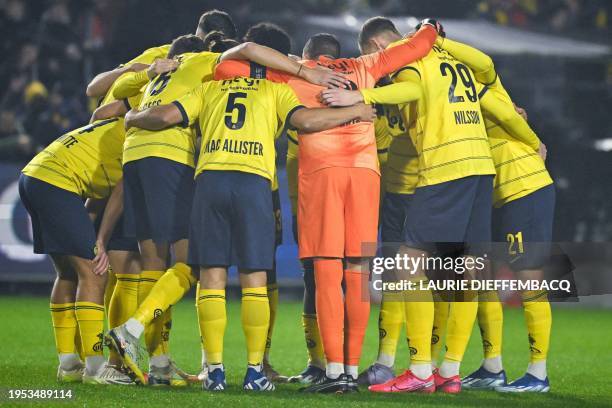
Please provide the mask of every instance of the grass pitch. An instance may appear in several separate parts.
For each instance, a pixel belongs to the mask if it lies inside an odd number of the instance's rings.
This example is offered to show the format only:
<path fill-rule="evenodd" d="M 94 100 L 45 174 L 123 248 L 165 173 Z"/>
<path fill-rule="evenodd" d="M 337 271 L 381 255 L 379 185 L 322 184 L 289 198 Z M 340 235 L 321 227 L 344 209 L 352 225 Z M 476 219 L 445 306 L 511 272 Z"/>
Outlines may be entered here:
<path fill-rule="evenodd" d="M 273 393 L 247 394 L 241 390 L 245 361 L 244 339 L 240 325 L 239 303 L 228 302 L 228 326 L 225 342 L 225 357 L 229 388 L 223 395 L 204 392 L 197 386 L 181 389 L 90 386 L 79 384 L 68 386 L 55 382 L 57 364 L 47 299 L 36 297 L 0 297 L 1 346 L 0 355 L 0 406 L 38 405 L 116 407 L 143 406 L 152 407 L 273 406 L 296 407 L 375 406 L 496 407 L 555 406 L 612 407 L 612 386 L 610 381 L 612 357 L 612 315 L 607 310 L 586 310 L 558 307 L 553 309 L 553 330 L 549 366 L 550 394 L 509 395 L 492 392 L 464 392 L 459 395 L 417 395 L 413 394 L 375 395 L 365 390 L 358 394 L 344 396 L 299 394 L 297 385 L 280 385 Z M 272 352 L 272 364 L 283 374 L 292 375 L 302 370 L 307 360 L 300 320 L 302 306 L 297 303 L 281 303 L 275 330 Z M 200 357 L 198 328 L 193 302 L 186 300 L 174 307 L 171 347 L 173 357 L 182 368 L 193 373 L 199 371 Z M 504 332 L 504 364 L 511 380 L 521 375 L 528 362 L 528 348 L 523 316 L 521 309 L 506 309 Z M 71 389 L 74 397 L 68 401 L 16 401 L 8 399 L 8 389 Z M 374 360 L 377 349 L 377 308 L 373 308 L 362 361 L 362 368 Z M 482 355 L 479 335 L 475 328 L 463 365 L 462 375 L 478 367 Z M 400 342 L 396 372 L 405 369 L 408 356 L 405 343 Z"/>

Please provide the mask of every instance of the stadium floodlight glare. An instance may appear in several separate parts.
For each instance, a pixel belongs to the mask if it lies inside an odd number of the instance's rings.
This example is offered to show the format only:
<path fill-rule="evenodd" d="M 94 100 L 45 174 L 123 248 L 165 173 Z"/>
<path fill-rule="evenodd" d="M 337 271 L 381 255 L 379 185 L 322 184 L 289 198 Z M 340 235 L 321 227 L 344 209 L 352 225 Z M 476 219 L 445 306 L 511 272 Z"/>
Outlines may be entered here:
<path fill-rule="evenodd" d="M 352 27 L 356 26 L 358 22 L 357 18 L 353 15 L 352 15 L 349 14 L 344 16 L 344 20 L 345 24 L 351 27 Z"/>

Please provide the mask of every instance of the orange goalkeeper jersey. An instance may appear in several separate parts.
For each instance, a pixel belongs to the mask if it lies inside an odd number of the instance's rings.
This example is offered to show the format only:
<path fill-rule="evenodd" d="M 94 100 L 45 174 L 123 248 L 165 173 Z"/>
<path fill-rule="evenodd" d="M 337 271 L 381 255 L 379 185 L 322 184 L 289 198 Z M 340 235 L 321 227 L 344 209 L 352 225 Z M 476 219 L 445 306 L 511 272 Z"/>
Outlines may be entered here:
<path fill-rule="evenodd" d="M 329 130 L 313 133 L 299 133 L 299 174 L 308 174 L 324 168 L 333 167 L 353 167 L 368 168 L 380 173 L 378 163 L 374 127 L 372 123 L 355 121 Z M 425 26 L 410 39 L 403 40 L 402 44 L 396 47 L 356 58 L 347 58 L 333 59 L 320 56 L 318 60 L 301 61 L 308 67 L 322 66 L 344 74 L 350 81 L 352 89 L 371 88 L 383 77 L 427 55 L 437 38 L 436 30 L 429 26 Z M 324 88 L 294 76 L 279 73 L 256 64 L 240 61 L 224 61 L 216 67 L 215 78 L 217 80 L 240 76 L 253 76 L 287 83 L 295 92 L 302 105 L 311 108 L 324 107 L 317 98 Z"/>

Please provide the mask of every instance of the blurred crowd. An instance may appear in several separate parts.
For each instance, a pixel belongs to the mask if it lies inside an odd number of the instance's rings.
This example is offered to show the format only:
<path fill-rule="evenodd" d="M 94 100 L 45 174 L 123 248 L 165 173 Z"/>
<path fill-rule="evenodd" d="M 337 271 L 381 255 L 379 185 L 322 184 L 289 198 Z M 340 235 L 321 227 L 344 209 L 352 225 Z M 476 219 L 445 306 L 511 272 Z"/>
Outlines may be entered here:
<path fill-rule="evenodd" d="M 610 26 L 609 20 L 612 9 L 612 2 L 608 0 L 483 0 L 478 3 L 477 13 L 499 24 L 557 32 L 569 33 L 576 32 L 591 34 L 609 34 Z M 608 41 L 604 37 L 601 41 Z"/>
<path fill-rule="evenodd" d="M 143 0 L 0 0 L 0 49 L 4 57 L 0 63 L 0 161 L 24 162 L 62 133 L 87 122 L 95 101 L 87 100 L 84 93 L 85 85 L 95 73 L 112 68 L 119 61 L 125 60 L 147 46 L 155 45 L 186 31 L 185 22 L 193 20 L 204 9 L 218 7 L 230 10 L 240 27 L 251 19 L 278 18 L 293 20 L 304 13 L 333 14 L 358 10 L 368 14 L 411 14 L 419 16 L 434 15 L 444 18 L 484 17 L 505 25 L 570 32 L 574 29 L 606 34 L 601 41 L 608 41 L 610 0 L 494 0 L 470 1 L 424 0 L 407 2 L 403 0 L 307 0 L 297 3 L 289 2 L 279 10 L 278 1 L 264 0 L 255 7 L 254 2 L 231 0 L 220 1 L 184 0 L 177 2 L 147 2 Z"/>

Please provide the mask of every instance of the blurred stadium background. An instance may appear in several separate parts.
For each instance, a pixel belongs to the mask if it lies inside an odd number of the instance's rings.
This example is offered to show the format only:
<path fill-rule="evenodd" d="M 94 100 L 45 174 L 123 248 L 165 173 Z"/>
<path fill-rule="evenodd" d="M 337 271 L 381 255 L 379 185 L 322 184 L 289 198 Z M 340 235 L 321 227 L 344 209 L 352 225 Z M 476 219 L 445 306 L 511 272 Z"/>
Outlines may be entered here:
<path fill-rule="evenodd" d="M 298 55 L 308 35 L 322 31 L 334 33 L 341 39 L 344 55 L 357 56 L 356 33 L 365 18 L 380 14 L 393 17 L 403 31 L 408 31 L 421 17 L 432 16 L 441 19 L 449 36 L 469 43 L 491 54 L 515 102 L 527 109 L 531 124 L 548 146 L 548 165 L 558 187 L 555 239 L 561 242 L 610 242 L 612 238 L 612 123 L 610 111 L 612 91 L 611 26 L 612 1 L 606 0 L 376 0 L 304 0 L 297 2 L 271 0 L 245 1 L 232 0 L 218 1 L 186 0 L 176 1 L 110 0 L 0 0 L 0 47 L 3 56 L 0 69 L 0 293 L 46 292 L 54 275 L 46 257 L 32 254 L 27 215 L 18 200 L 17 180 L 20 169 L 36 153 L 61 134 L 86 122 L 96 102 L 85 97 L 85 86 L 95 74 L 128 60 L 148 47 L 167 43 L 180 34 L 194 31 L 199 15 L 205 10 L 218 7 L 231 13 L 242 34 L 250 24 L 262 21 L 274 22 L 285 28 L 293 38 L 292 52 Z M 279 161 L 284 215 L 284 243 L 279 252 L 279 280 L 287 286 L 298 284 L 301 280 L 296 248 L 291 233 L 291 219 L 284 173 L 284 141 L 279 141 Z"/>

